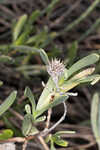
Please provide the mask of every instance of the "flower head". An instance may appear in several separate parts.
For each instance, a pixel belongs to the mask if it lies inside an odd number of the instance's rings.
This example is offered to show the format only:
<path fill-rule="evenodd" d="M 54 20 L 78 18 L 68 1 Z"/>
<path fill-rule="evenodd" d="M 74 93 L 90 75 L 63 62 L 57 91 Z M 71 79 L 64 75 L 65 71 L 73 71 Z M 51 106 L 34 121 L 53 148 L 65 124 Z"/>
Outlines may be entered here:
<path fill-rule="evenodd" d="M 56 59 L 52 59 L 50 63 L 49 61 L 49 65 L 47 65 L 47 70 L 48 74 L 52 77 L 52 79 L 56 85 L 57 89 L 58 87 L 58 81 L 60 77 L 61 77 L 64 72 L 65 68 L 64 64 L 59 60 L 55 58 Z"/>

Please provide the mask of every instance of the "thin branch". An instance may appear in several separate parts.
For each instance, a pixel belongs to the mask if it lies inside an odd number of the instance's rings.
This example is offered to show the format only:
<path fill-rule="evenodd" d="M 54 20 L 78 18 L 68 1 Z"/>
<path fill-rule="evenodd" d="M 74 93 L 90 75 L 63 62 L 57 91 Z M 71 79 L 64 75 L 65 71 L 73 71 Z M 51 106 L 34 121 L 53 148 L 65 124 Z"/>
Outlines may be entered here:
<path fill-rule="evenodd" d="M 45 150 L 49 150 L 49 148 L 47 144 L 45 142 L 42 136 L 38 135 L 40 136 L 37 136 L 37 137 L 42 145 L 43 145 L 44 149 Z"/>
<path fill-rule="evenodd" d="M 45 136 L 53 130 L 64 120 L 67 113 L 67 107 L 65 103 L 66 102 L 63 102 L 64 108 L 64 114 L 63 115 L 58 122 L 57 122 L 50 128 L 45 131 L 45 130 L 40 133 L 41 136 Z"/>
<path fill-rule="evenodd" d="M 45 129 L 47 130 L 49 128 L 50 124 L 51 117 L 52 111 L 51 107 L 48 111 L 47 122 L 46 120 L 46 125 Z"/>
<path fill-rule="evenodd" d="M 21 137 L 14 137 L 16 138 L 11 138 L 7 140 L 0 140 L 0 143 L 11 142 L 15 142 L 22 143 L 26 141 L 26 139 Z"/>

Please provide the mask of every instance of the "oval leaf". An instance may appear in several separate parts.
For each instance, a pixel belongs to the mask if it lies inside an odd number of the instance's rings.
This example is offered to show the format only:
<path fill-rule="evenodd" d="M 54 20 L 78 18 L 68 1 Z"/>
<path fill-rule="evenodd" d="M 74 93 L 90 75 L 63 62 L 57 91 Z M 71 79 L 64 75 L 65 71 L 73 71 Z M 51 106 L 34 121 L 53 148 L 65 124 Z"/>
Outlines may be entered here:
<path fill-rule="evenodd" d="M 26 87 L 25 90 L 24 94 L 28 99 L 29 97 L 29 100 L 32 106 L 32 112 L 34 113 L 36 105 L 35 101 L 34 96 L 29 87 Z"/>
<path fill-rule="evenodd" d="M 97 93 L 95 93 L 92 100 L 91 114 L 91 121 L 93 132 L 97 142 L 100 144 L 99 140 L 100 138 L 100 103 L 99 94 Z"/>
<path fill-rule="evenodd" d="M 80 69 L 84 69 L 83 68 L 95 63 L 99 60 L 99 55 L 95 53 L 94 53 L 92 54 L 91 54 L 81 59 L 71 66 L 71 68 L 67 71 L 68 77 L 68 78 L 74 73 L 80 70 Z"/>
<path fill-rule="evenodd" d="M 22 125 L 22 132 L 24 136 L 34 135 L 38 133 L 38 131 L 36 127 L 34 125 L 34 120 L 32 115 L 30 114 L 28 114 L 24 116 L 24 119 Z"/>
<path fill-rule="evenodd" d="M 26 104 L 25 106 L 25 110 L 27 114 L 31 114 L 31 108 L 29 104 Z"/>
<path fill-rule="evenodd" d="M 60 93 L 53 92 L 52 94 L 51 89 L 54 89 L 55 87 L 55 85 L 51 78 L 50 78 L 47 84 L 40 97 L 36 108 L 35 117 L 38 117 L 40 115 L 49 108 L 51 108 L 61 103 L 69 98 L 69 96 L 65 95 L 67 96 L 63 95 L 60 95 Z"/>

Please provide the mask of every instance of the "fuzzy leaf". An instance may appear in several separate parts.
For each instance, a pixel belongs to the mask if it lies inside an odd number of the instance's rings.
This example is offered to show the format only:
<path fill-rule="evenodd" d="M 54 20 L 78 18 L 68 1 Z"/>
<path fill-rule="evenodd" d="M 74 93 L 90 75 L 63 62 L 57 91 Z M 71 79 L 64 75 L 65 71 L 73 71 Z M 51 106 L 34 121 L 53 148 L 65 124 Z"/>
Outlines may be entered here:
<path fill-rule="evenodd" d="M 100 75 L 96 74 L 88 76 L 86 76 L 82 75 L 81 78 L 76 78 L 78 74 L 77 75 L 73 77 L 69 80 L 64 82 L 63 86 L 62 84 L 63 90 L 63 92 L 66 92 L 79 85 L 79 84 L 88 83 L 89 83 L 90 81 L 91 85 L 93 85 L 100 80 Z"/>
<path fill-rule="evenodd" d="M 25 108 L 27 114 L 31 114 L 31 108 L 29 104 L 27 104 L 26 103 Z"/>
<path fill-rule="evenodd" d="M 61 80 L 63 81 L 59 83 L 60 85 L 61 86 L 62 86 L 64 90 L 62 91 L 66 92 L 79 84 L 83 82 L 83 83 L 93 81 L 94 77 L 92 76 L 91 75 L 91 79 L 89 75 L 90 75 L 94 72 L 95 68 L 93 67 L 90 68 L 86 69 L 80 72 L 68 80 L 67 81 L 65 80 Z M 66 69 L 65 71 L 67 72 Z"/>
<path fill-rule="evenodd" d="M 39 116 L 40 115 L 49 108 L 51 108 L 61 103 L 69 98 L 66 94 L 66 96 L 62 95 L 60 95 L 60 93 L 53 92 L 52 94 L 51 89 L 55 88 L 55 84 L 53 82 L 51 78 L 50 78 L 47 84 L 40 97 L 36 108 L 35 117 Z"/>
<path fill-rule="evenodd" d="M 83 68 L 95 63 L 99 60 L 99 55 L 95 53 L 91 54 L 81 59 L 72 65 L 70 69 L 67 71 L 68 77 L 68 79 L 71 75 L 80 70 L 83 69 Z"/>
<path fill-rule="evenodd" d="M 0 106 L 0 116 L 6 111 L 8 110 L 11 105 L 12 105 L 16 98 L 17 92 L 18 91 L 13 91 L 8 97 Z"/>
<path fill-rule="evenodd" d="M 33 115 L 35 110 L 36 105 L 35 101 L 34 96 L 29 87 L 26 87 L 25 90 L 24 94 L 29 100 L 32 106 L 32 109 Z"/>
<path fill-rule="evenodd" d="M 95 75 L 91 75 L 87 77 L 82 77 L 84 78 L 79 79 L 79 83 L 84 83 L 91 82 L 91 85 L 93 85 L 99 81 L 100 79 L 100 75 L 98 74 L 93 74 Z"/>
<path fill-rule="evenodd" d="M 34 135 L 38 133 L 38 131 L 36 127 L 34 125 L 34 120 L 32 115 L 30 114 L 26 114 L 24 117 L 24 119 L 22 125 L 22 132 L 24 136 Z"/>
<path fill-rule="evenodd" d="M 97 93 L 95 93 L 92 100 L 91 115 L 91 119 L 92 129 L 95 137 L 98 144 L 99 146 L 100 144 L 100 139 L 99 141 L 100 137 L 100 101 L 99 94 Z"/>

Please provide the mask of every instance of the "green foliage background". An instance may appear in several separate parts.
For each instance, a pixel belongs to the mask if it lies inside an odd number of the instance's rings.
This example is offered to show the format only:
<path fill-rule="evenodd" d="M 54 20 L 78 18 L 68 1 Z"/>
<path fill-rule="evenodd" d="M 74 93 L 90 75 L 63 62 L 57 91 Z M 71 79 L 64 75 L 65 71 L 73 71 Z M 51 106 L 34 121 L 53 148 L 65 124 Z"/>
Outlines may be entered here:
<path fill-rule="evenodd" d="M 78 0 L 73 2 L 73 0 L 68 1 L 60 0 L 45 1 L 38 0 L 34 3 L 35 0 L 28 1 L 24 0 L 13 0 L 13 3 L 9 0 L 1 0 L 0 3 L 0 71 L 0 95 L 1 99 L 0 112 L 0 121 L 1 123 L 0 128 L 8 129 L 0 133 L 0 138 L 3 139 L 3 138 L 7 139 L 13 136 L 22 136 L 20 127 L 22 123 L 22 118 L 17 118 L 14 111 L 24 116 L 25 112 L 25 105 L 32 103 L 32 108 L 33 114 L 36 107 L 37 108 L 39 115 L 50 107 L 53 106 L 47 105 L 43 110 L 40 103 L 44 104 L 43 100 L 45 93 L 46 88 L 44 90 L 44 94 L 40 97 L 40 101 L 38 103 L 37 101 L 43 89 L 41 82 L 42 80 L 46 83 L 48 79 L 48 73 L 47 75 L 45 64 L 48 64 L 48 60 L 56 57 L 62 59 L 68 70 L 67 70 L 65 75 L 68 79 L 64 86 L 66 91 L 72 88 L 81 83 L 81 85 L 73 90 L 78 91 L 79 95 L 77 98 L 77 100 L 71 97 L 67 103 L 68 107 L 68 116 L 69 120 L 65 119 L 65 129 L 71 130 L 80 131 L 80 136 L 82 140 L 77 141 L 78 133 L 76 132 L 74 136 L 74 140 L 68 141 L 69 143 L 72 142 L 72 145 L 68 147 L 74 149 L 75 144 L 78 150 L 89 148 L 93 148 L 98 149 L 95 146 L 96 142 L 93 138 L 94 136 L 99 146 L 99 112 L 99 83 L 92 87 L 85 84 L 90 81 L 93 84 L 99 81 L 100 63 L 94 55 L 99 57 L 100 51 L 99 52 L 100 44 L 99 34 L 100 18 L 99 16 L 100 12 L 100 0 L 91 1 L 82 0 Z M 84 76 L 81 69 L 91 65 L 95 68 L 95 75 L 87 76 L 87 72 Z M 59 107 L 60 112 L 54 110 L 54 119 L 50 120 L 55 122 L 63 111 L 61 107 Z M 56 140 L 55 134 L 51 140 L 51 149 L 55 149 L 52 139 Z M 85 56 L 87 56 L 85 60 L 78 64 L 74 62 L 76 62 Z M 82 78 L 81 77 L 77 79 L 73 76 L 79 73 L 80 71 Z M 53 83 L 49 80 L 50 87 L 54 87 Z M 38 132 L 37 128 L 33 128 L 32 131 Z M 86 138 L 87 134 L 91 135 L 90 136 L 90 140 Z M 29 116 L 24 119 L 31 121 Z M 61 124 L 61 130 L 64 130 L 63 124 Z M 36 104 L 31 100 L 36 99 Z M 19 119 L 19 125 L 15 123 Z M 65 139 L 67 139 L 69 135 L 66 134 Z M 87 140 L 90 145 L 84 142 Z M 87 129 L 87 127 L 90 131 L 86 133 Z M 18 91 L 17 98 L 16 95 L 16 91 Z M 12 109 L 7 110 L 11 106 Z M 44 115 L 42 119 L 46 119 Z M 23 95 L 30 99 L 28 100 Z M 5 98 L 7 100 L 3 102 Z M 92 54 L 95 52 L 97 54 Z M 62 79 L 61 83 L 64 81 Z M 28 87 L 25 89 L 26 85 Z M 26 90 L 24 94 L 24 89 Z M 24 130 L 23 132 L 27 134 Z M 34 93 L 34 96 L 31 94 Z M 96 92 L 97 94 L 93 94 Z M 27 108 L 29 109 L 29 105 Z M 26 131 L 27 125 L 25 129 Z"/>

